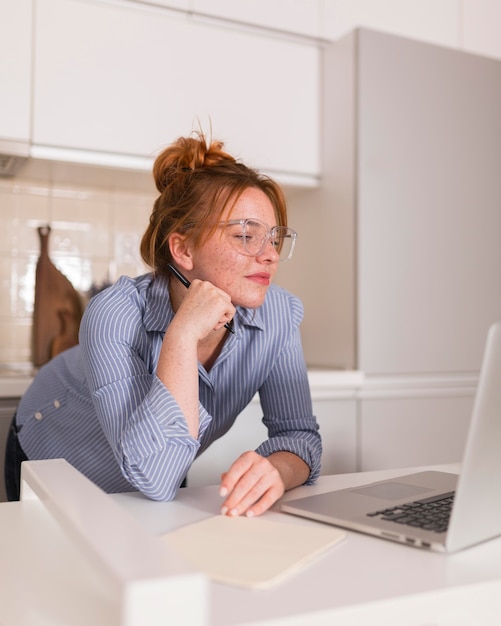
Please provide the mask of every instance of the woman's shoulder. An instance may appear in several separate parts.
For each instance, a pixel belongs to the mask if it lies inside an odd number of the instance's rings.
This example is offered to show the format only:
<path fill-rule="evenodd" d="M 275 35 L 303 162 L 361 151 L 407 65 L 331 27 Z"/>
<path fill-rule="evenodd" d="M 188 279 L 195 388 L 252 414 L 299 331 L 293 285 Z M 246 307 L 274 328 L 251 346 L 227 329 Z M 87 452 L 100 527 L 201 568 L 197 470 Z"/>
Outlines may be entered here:
<path fill-rule="evenodd" d="M 88 305 L 93 305 L 113 300 L 134 297 L 144 297 L 150 286 L 153 281 L 153 276 L 151 272 L 137 277 L 121 276 L 117 280 L 92 297 Z"/>
<path fill-rule="evenodd" d="M 126 276 L 122 276 L 113 283 L 92 297 L 87 306 L 81 322 L 84 326 L 91 321 L 103 323 L 108 319 L 115 323 L 118 314 L 124 323 L 126 318 L 141 318 L 147 305 L 148 292 L 153 281 L 153 274 L 145 274 L 134 278 Z"/>

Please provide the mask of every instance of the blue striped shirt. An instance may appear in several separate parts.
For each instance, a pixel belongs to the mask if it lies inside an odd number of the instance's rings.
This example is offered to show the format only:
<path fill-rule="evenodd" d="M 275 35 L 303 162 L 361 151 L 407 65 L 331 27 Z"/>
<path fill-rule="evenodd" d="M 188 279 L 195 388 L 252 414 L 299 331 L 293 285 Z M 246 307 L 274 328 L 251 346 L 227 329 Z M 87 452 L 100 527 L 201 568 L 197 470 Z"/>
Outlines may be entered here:
<path fill-rule="evenodd" d="M 29 459 L 64 458 L 107 492 L 140 491 L 152 499 L 169 500 L 173 498 L 195 458 L 230 428 L 239 414 L 258 391 L 269 438 L 258 447 L 257 452 L 266 457 L 276 451 L 290 451 L 302 458 L 310 468 L 309 482 L 313 482 L 320 472 L 321 441 L 312 405 L 299 330 L 304 311 L 300 300 L 275 285 L 270 286 L 264 304 L 255 310 L 238 307 L 234 319 L 235 335 L 228 336 L 220 354 L 209 372 L 199 363 L 199 435 L 196 440 L 189 433 L 184 415 L 169 391 L 155 374 L 165 330 L 173 318 L 166 279 L 147 274 L 134 279 L 123 277 L 91 300 L 82 319 L 79 345 L 59 355 L 43 366 L 21 400 L 17 414 L 20 444 Z M 244 450 L 235 450 L 235 458 Z"/>

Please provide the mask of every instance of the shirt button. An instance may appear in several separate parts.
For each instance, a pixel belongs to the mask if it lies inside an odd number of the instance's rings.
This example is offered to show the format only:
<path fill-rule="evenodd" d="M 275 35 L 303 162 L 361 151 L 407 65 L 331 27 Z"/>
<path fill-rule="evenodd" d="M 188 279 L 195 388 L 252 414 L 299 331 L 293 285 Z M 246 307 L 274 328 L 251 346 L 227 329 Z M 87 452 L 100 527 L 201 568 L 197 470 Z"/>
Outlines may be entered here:
<path fill-rule="evenodd" d="M 55 408 L 60 408 L 60 401 L 56 399 L 55 401 L 54 399 L 54 404 L 53 402 Z"/>
<path fill-rule="evenodd" d="M 42 418 L 43 417 L 41 412 L 36 412 L 34 415 L 35 419 L 37 420 L 41 420 Z"/>

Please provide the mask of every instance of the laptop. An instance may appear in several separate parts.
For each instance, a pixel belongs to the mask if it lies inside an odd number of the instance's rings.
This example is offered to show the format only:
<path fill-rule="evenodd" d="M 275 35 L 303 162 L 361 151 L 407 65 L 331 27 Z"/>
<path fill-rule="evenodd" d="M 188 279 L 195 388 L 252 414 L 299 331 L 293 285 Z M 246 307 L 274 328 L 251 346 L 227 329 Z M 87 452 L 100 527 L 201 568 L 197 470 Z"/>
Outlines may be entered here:
<path fill-rule="evenodd" d="M 454 552 L 497 536 L 501 534 L 501 489 L 499 485 L 501 476 L 501 322 L 497 322 L 489 328 L 472 415 L 459 476 L 447 472 L 425 471 L 354 487 L 287 501 L 280 505 L 281 511 L 420 548 L 443 552 Z"/>

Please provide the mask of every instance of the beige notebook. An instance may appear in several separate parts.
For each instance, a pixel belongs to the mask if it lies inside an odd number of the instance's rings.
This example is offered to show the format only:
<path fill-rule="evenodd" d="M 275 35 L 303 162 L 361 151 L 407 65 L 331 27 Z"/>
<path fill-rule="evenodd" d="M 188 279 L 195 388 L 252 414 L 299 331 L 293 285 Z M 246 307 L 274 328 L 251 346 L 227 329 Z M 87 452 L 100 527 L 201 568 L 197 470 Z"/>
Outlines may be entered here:
<path fill-rule="evenodd" d="M 267 588 L 279 582 L 345 537 L 347 532 L 336 528 L 319 524 L 306 525 L 277 522 L 261 518 L 231 517 L 218 515 L 173 531 L 163 536 L 168 545 L 175 549 L 196 567 L 215 581 L 249 588 Z"/>

